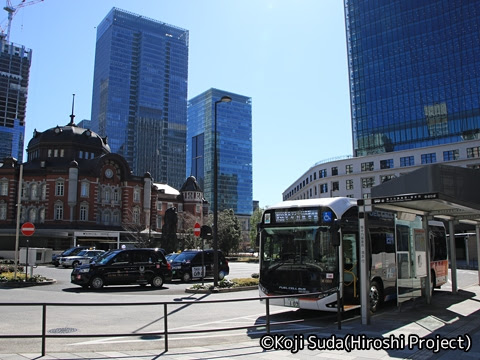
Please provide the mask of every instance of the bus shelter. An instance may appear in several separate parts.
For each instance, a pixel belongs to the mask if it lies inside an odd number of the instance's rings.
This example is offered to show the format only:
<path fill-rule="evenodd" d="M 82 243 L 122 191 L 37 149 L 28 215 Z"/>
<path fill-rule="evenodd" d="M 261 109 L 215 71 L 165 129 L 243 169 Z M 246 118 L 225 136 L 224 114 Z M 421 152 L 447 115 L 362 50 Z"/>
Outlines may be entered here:
<path fill-rule="evenodd" d="M 451 271 L 452 292 L 457 293 L 457 272 L 455 238 L 455 225 L 461 223 L 469 224 L 475 226 L 477 243 L 477 259 L 480 259 L 480 247 L 479 243 L 480 235 L 480 171 L 473 169 L 456 167 L 440 164 L 431 164 L 372 188 L 371 193 L 371 198 L 367 200 L 359 200 L 360 262 L 360 272 L 366 275 L 369 273 L 368 255 L 368 248 L 366 244 L 367 232 L 364 220 L 366 212 L 387 210 L 395 212 L 398 219 L 412 219 L 418 216 L 422 217 L 424 229 L 424 234 L 428 234 L 428 220 L 440 220 L 448 224 L 447 229 L 449 236 L 449 256 Z M 430 264 L 431 246 L 428 235 L 415 240 L 415 261 L 425 264 Z M 362 323 L 369 324 L 369 276 L 361 276 L 361 299 Z M 431 303 L 431 275 L 429 266 L 423 266 L 427 270 L 416 274 L 412 279 L 412 290 L 416 287 L 414 282 L 422 281 L 425 287 L 424 292 L 427 303 Z M 480 286 L 480 260 L 479 263 L 479 282 Z"/>

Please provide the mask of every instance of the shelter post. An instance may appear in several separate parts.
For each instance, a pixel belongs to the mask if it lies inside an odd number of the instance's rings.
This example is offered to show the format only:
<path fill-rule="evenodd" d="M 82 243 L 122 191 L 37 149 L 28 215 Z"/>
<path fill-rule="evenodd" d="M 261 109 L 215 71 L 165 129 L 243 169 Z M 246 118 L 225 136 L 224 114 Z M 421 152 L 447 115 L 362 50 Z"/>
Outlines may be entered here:
<path fill-rule="evenodd" d="M 431 269 L 429 265 L 431 261 L 431 255 L 430 253 L 432 248 L 430 241 L 431 241 L 429 233 L 429 224 L 428 226 L 429 217 L 424 215 L 423 227 L 425 234 L 426 250 L 425 255 L 426 253 L 427 274 L 425 286 L 425 290 L 426 300 L 427 304 L 431 304 L 433 289 L 435 285 L 432 282 L 432 278 Z"/>
<path fill-rule="evenodd" d="M 478 284 L 480 287 L 480 225 L 478 222 L 475 227 L 476 231 L 476 239 L 477 253 L 477 257 L 478 275 Z"/>
<path fill-rule="evenodd" d="M 456 259 L 455 234 L 454 227 L 454 220 L 452 219 L 450 220 L 449 221 L 449 227 L 450 249 L 450 259 L 451 273 L 452 289 L 452 293 L 456 294 L 458 289 L 457 284 L 457 275 L 456 268 L 457 270 Z"/>
<path fill-rule="evenodd" d="M 364 200 L 360 198 L 357 202 L 359 213 L 358 211 L 359 225 L 360 255 L 360 292 L 361 314 L 361 320 L 363 325 L 370 324 L 370 304 L 369 300 L 370 286 L 370 272 L 369 261 L 370 254 L 368 253 L 369 249 L 367 245 L 367 213 L 372 211 L 371 200 L 369 199 Z"/>

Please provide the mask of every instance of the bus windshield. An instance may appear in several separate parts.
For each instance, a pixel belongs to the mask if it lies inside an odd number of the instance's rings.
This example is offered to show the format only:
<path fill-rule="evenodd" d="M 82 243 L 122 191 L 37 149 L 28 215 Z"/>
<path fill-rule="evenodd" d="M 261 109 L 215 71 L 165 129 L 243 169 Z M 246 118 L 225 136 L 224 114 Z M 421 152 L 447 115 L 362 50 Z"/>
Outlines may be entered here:
<path fill-rule="evenodd" d="M 260 277 L 263 283 L 275 292 L 286 293 L 302 293 L 322 291 L 335 287 L 334 278 L 336 263 L 335 247 L 332 245 L 330 228 L 326 226 L 303 226 L 301 227 L 281 227 L 263 228 L 261 236 L 262 240 L 260 252 L 261 260 Z M 324 276 L 327 272 L 331 276 Z"/>

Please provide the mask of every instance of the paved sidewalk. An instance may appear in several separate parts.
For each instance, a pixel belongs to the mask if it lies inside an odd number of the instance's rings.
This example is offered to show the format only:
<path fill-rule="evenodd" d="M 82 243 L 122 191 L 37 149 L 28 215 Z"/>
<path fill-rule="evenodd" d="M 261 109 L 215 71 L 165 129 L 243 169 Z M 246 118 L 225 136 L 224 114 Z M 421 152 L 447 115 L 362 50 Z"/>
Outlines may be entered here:
<path fill-rule="evenodd" d="M 28 354 L 0 354 L 0 359 L 5 360 L 46 359 L 62 359 L 66 360 L 81 359 L 134 359 L 138 360 L 157 359 L 175 359 L 179 360 L 192 359 L 308 359 L 312 358 L 357 360 L 374 359 L 411 359 L 415 360 L 438 359 L 445 360 L 455 358 L 455 360 L 480 359 L 480 286 L 472 286 L 455 294 L 440 291 L 435 294 L 431 305 L 427 305 L 422 299 L 405 303 L 399 308 L 393 307 L 389 310 L 372 317 L 370 325 L 362 325 L 359 318 L 342 321 L 341 331 L 333 322 L 328 328 L 323 328 L 321 333 L 289 334 L 276 332 L 262 338 L 234 344 L 228 343 L 204 347 L 178 348 L 170 347 L 169 352 L 147 350 L 115 351 L 60 353 L 49 353 L 43 358 L 40 353 Z M 273 344 L 284 349 L 275 351 Z"/>

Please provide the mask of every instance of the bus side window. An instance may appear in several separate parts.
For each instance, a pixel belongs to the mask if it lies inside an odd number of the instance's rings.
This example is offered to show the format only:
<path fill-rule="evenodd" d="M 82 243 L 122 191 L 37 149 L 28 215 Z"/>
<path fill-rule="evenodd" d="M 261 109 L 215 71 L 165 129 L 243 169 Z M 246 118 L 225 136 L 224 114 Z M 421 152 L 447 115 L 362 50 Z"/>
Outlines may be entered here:
<path fill-rule="evenodd" d="M 351 234 L 347 234 L 343 235 L 343 245 L 344 263 L 346 267 L 350 267 L 356 263 L 357 261 L 357 255 L 356 242 L 355 235 Z"/>

